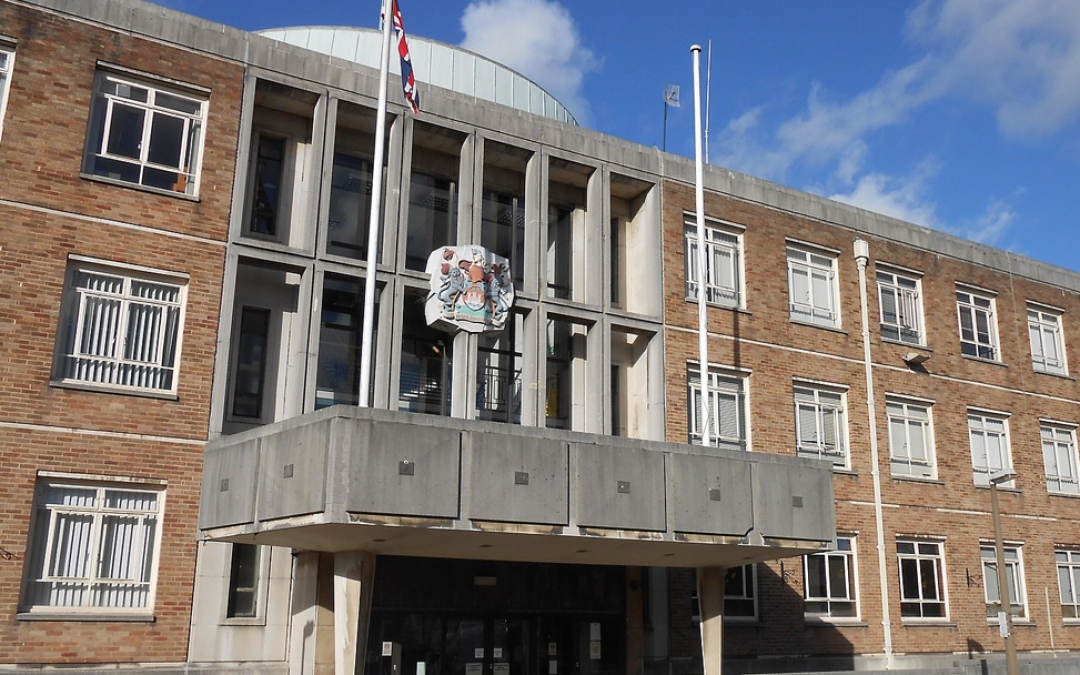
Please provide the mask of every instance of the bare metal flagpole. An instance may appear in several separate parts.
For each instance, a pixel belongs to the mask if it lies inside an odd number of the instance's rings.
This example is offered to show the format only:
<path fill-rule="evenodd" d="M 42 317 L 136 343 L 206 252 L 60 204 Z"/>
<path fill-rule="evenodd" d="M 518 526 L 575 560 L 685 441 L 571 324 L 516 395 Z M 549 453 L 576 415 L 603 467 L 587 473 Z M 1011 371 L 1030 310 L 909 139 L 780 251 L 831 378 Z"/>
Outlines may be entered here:
<path fill-rule="evenodd" d="M 695 107 L 695 135 L 696 181 L 695 199 L 697 227 L 697 291 L 699 334 L 699 373 L 701 392 L 701 445 L 706 446 L 711 445 L 709 407 L 707 332 L 706 292 L 705 285 L 706 246 L 704 216 L 701 103 L 700 78 L 700 45 L 692 45 Z"/>
<path fill-rule="evenodd" d="M 367 246 L 361 349 L 359 393 L 359 407 L 369 407 L 370 389 L 376 277 L 376 269 L 378 258 L 379 232 L 385 147 L 385 122 L 387 106 L 388 65 L 392 22 L 392 0 L 383 0 L 382 5 L 383 30 L 380 63 L 380 72 L 373 166 L 373 182 Z"/>
<path fill-rule="evenodd" d="M 709 140 L 711 89 L 711 72 L 712 40 L 708 40 L 707 57 L 705 102 L 704 137 L 704 163 L 709 164 Z"/>

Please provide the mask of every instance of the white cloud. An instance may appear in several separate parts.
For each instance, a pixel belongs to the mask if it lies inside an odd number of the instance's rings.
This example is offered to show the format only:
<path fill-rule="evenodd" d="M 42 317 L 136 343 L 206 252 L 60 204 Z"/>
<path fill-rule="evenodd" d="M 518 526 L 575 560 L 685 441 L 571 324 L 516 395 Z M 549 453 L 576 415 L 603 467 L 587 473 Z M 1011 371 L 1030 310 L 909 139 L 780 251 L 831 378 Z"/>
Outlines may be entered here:
<path fill-rule="evenodd" d="M 956 234 L 965 238 L 988 245 L 997 245 L 1002 239 L 1007 228 L 1011 226 L 1016 218 L 1016 214 L 1012 209 L 1009 204 L 1001 200 L 992 199 L 984 213 L 973 222 L 965 224 Z"/>
<path fill-rule="evenodd" d="M 474 0 L 465 8 L 461 21 L 465 37 L 461 46 L 510 67 L 536 82 L 563 103 L 580 122 L 584 123 L 589 117 L 589 106 L 583 92 L 584 75 L 599 66 L 592 52 L 582 45 L 577 27 L 570 13 L 563 5 L 553 0 Z"/>
<path fill-rule="evenodd" d="M 967 221 L 942 222 L 932 197 L 936 168 L 926 163 L 906 178 L 889 175 L 873 169 L 873 141 L 875 132 L 909 123 L 929 104 L 949 99 L 973 103 L 994 116 L 1001 134 L 1028 139 L 1043 139 L 1075 126 L 1080 119 L 1080 0 L 922 0 L 908 15 L 907 36 L 923 52 L 910 64 L 883 75 L 875 86 L 848 99 L 834 99 L 820 82 L 812 84 L 803 111 L 769 126 L 763 123 L 762 105 L 731 121 L 721 134 L 715 155 L 719 164 L 782 182 L 792 168 L 824 170 L 821 180 L 831 187 L 817 190 L 837 200 L 989 244 L 997 244 L 1018 216 L 1007 202 L 991 197 L 984 213 Z"/>
<path fill-rule="evenodd" d="M 937 172 L 936 166 L 929 162 L 924 162 L 911 176 L 900 178 L 878 173 L 870 173 L 861 177 L 850 192 L 833 194 L 828 198 L 878 213 L 888 215 L 909 222 L 929 227 L 941 228 L 936 211 L 936 204 L 926 197 L 926 184 Z"/>
<path fill-rule="evenodd" d="M 1035 136 L 1053 133 L 1080 117 L 1080 2 L 1072 0 L 924 0 L 908 17 L 909 36 L 940 52 L 940 69 L 926 86 L 937 95 L 957 94 L 980 101 L 992 107 L 1001 130 L 1012 135 Z"/>
<path fill-rule="evenodd" d="M 927 50 L 917 61 L 883 76 L 875 86 L 847 100 L 831 100 L 821 83 L 813 83 L 803 111 L 778 125 L 771 135 L 760 124 L 746 125 L 738 118 L 724 131 L 720 163 L 778 180 L 796 163 L 819 165 L 835 162 L 842 165 L 836 176 L 853 181 L 852 160 L 865 158 L 868 138 L 873 132 L 903 123 L 926 104 L 951 96 L 989 106 L 1003 133 L 1020 136 L 1039 136 L 1053 133 L 1080 119 L 1080 3 L 1076 0 L 923 0 L 908 16 L 907 35 Z"/>

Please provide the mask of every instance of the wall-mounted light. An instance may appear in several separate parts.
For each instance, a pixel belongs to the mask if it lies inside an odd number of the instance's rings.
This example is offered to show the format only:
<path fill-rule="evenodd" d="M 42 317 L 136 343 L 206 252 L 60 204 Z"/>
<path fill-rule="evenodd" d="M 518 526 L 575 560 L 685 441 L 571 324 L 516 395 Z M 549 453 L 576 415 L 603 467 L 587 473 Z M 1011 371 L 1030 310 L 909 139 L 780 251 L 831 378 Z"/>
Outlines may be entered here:
<path fill-rule="evenodd" d="M 905 363 L 909 365 L 921 365 L 930 359 L 930 355 L 922 352 L 908 352 L 902 357 Z"/>

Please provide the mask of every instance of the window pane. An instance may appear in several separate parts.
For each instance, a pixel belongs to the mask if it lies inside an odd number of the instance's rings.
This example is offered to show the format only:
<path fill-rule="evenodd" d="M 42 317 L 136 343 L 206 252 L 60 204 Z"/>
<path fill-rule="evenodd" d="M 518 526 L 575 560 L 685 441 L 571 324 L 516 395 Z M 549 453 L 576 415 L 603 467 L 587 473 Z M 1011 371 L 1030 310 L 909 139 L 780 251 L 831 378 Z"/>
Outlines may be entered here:
<path fill-rule="evenodd" d="M 147 160 L 152 163 L 173 167 L 182 168 L 181 164 L 183 145 L 185 138 L 185 119 L 158 113 L 153 115 L 150 136 L 150 146 L 148 151 Z"/>
<path fill-rule="evenodd" d="M 146 113 L 143 109 L 130 107 L 120 104 L 115 104 L 112 109 L 112 115 L 110 127 L 108 131 L 108 144 L 105 150 L 110 154 L 117 155 L 138 160 L 142 143 L 144 123 Z"/>

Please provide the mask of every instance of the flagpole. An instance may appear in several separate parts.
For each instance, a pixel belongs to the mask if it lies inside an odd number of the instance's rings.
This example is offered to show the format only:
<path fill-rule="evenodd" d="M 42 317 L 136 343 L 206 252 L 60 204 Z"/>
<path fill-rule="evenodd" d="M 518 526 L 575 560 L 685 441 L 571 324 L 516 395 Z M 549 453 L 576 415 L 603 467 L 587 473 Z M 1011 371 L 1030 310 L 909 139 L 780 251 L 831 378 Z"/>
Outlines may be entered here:
<path fill-rule="evenodd" d="M 706 292 L 705 286 L 706 242 L 705 235 L 703 181 L 700 73 L 700 59 L 701 45 L 692 45 L 695 107 L 695 144 L 696 170 L 695 201 L 697 225 L 697 287 L 699 350 L 699 381 L 701 389 L 701 445 L 706 446 L 711 445 L 709 407 Z"/>
<path fill-rule="evenodd" d="M 705 105 L 704 132 L 704 163 L 709 164 L 709 140 L 711 96 L 711 71 L 712 39 L 708 41 L 707 55 Z"/>
<path fill-rule="evenodd" d="M 359 396 L 358 404 L 362 407 L 370 407 L 372 344 L 375 306 L 376 269 L 378 258 L 379 232 L 385 147 L 385 121 L 387 108 L 388 69 L 391 29 L 393 23 L 392 0 L 382 0 L 383 30 L 380 63 L 380 70 L 373 166 L 372 195 L 368 231 L 361 345 Z"/>

